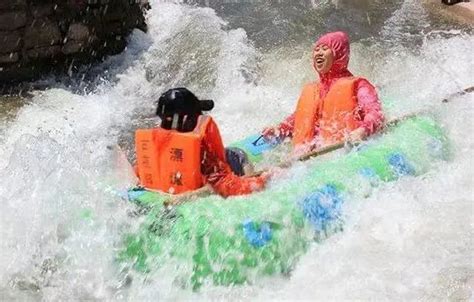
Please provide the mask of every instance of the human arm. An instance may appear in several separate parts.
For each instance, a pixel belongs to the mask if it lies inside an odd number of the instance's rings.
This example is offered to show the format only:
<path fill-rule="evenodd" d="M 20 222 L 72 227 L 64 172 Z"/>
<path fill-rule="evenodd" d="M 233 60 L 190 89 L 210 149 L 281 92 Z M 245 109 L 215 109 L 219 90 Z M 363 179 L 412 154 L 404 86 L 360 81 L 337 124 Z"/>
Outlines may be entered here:
<path fill-rule="evenodd" d="M 382 127 L 384 119 L 380 101 L 374 87 L 366 79 L 360 79 L 357 84 L 356 89 L 356 93 L 358 105 L 356 114 L 360 122 L 359 127 L 350 133 L 349 140 L 354 141 L 362 140 L 378 131 Z"/>
<path fill-rule="evenodd" d="M 267 179 L 267 175 L 247 177 L 243 176 L 241 177 L 234 174 L 226 169 L 219 172 L 213 173 L 207 176 L 207 182 L 210 184 L 214 191 L 224 197 L 249 194 L 256 191 L 262 190 L 265 186 Z"/>
<path fill-rule="evenodd" d="M 287 137 L 292 137 L 294 129 L 295 118 L 295 114 L 293 113 L 285 119 L 285 120 L 275 127 L 270 127 L 266 128 L 262 131 L 262 135 L 266 138 L 279 137 L 277 138 L 283 139 Z"/>
<path fill-rule="evenodd" d="M 240 177 L 234 174 L 231 169 L 224 156 L 217 149 L 222 148 L 217 148 L 209 141 L 203 139 L 202 146 L 202 158 L 201 171 L 206 181 L 213 189 L 217 193 L 225 197 L 235 195 L 239 195 L 248 194 L 264 188 L 268 176 L 264 175 L 256 177 Z"/>

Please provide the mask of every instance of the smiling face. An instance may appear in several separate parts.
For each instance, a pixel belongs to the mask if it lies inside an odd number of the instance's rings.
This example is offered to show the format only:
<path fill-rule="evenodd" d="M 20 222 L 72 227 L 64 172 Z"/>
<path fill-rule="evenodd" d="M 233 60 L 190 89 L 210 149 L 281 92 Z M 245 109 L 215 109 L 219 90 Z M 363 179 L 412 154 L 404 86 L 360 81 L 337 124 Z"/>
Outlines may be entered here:
<path fill-rule="evenodd" d="M 313 65 L 316 71 L 320 74 L 324 74 L 328 72 L 331 68 L 334 60 L 334 56 L 331 49 L 326 45 L 325 44 L 321 44 L 317 46 L 316 46 L 313 51 Z"/>

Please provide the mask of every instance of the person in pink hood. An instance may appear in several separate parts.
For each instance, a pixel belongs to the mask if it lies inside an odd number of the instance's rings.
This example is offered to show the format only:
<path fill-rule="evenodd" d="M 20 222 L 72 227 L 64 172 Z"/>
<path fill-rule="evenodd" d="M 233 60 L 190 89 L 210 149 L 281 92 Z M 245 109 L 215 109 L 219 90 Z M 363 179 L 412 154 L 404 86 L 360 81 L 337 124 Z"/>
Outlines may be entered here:
<path fill-rule="evenodd" d="M 332 32 L 324 35 L 317 40 L 313 50 L 313 67 L 319 75 L 320 81 L 305 85 L 298 101 L 297 110 L 276 127 L 266 128 L 262 133 L 265 138 L 270 139 L 276 137 L 283 139 L 291 136 L 294 147 L 308 146 L 312 149 L 346 140 L 353 141 L 359 141 L 374 133 L 381 128 L 384 119 L 381 108 L 381 104 L 374 86 L 370 84 L 368 80 L 360 77 L 355 77 L 348 69 L 350 50 L 348 35 L 342 32 Z"/>

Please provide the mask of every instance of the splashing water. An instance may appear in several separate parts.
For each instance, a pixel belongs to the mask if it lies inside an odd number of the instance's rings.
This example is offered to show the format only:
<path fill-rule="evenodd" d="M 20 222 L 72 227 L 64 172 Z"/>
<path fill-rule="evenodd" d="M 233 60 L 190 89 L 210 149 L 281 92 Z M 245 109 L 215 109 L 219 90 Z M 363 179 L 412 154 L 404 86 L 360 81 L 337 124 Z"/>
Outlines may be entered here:
<path fill-rule="evenodd" d="M 325 300 L 372 299 L 399 300 L 468 299 L 474 287 L 474 269 L 472 265 L 474 178 L 472 152 L 474 148 L 472 95 L 454 98 L 450 104 L 441 104 L 439 99 L 472 84 L 474 37 L 469 31 L 446 31 L 432 26 L 424 10 L 413 1 L 405 1 L 386 21 L 379 34 L 353 43 L 351 70 L 368 78 L 379 87 L 387 114 L 392 117 L 422 109 L 430 109 L 436 114 L 447 131 L 454 147 L 454 158 L 421 177 L 406 177 L 395 183 L 382 186 L 369 198 L 356 197 L 343 208 L 348 220 L 345 231 L 312 248 L 301 260 L 290 278 L 275 277 L 257 284 L 233 288 L 206 288 L 197 294 L 158 280 L 128 279 L 115 259 L 116 252 L 121 246 L 124 232 L 138 228 L 140 218 L 130 216 L 131 207 L 117 193 L 133 184 L 134 178 L 116 147 L 117 142 L 136 128 L 147 124 L 143 117 L 153 114 L 154 103 L 161 92 L 172 86 L 186 86 L 202 97 L 215 98 L 216 104 L 215 115 L 226 144 L 278 121 L 293 110 L 301 84 L 314 78 L 308 51 L 314 36 L 292 47 L 258 48 L 243 29 L 232 29 L 213 9 L 190 6 L 168 1 L 154 1 L 148 15 L 149 33 L 134 32 L 126 53 L 109 59 L 96 69 L 103 76 L 98 79 L 92 92 L 77 94 L 73 88 L 59 87 L 38 93 L 12 117 L 0 124 L 0 198 L 2 206 L 0 213 L 1 250 L 0 267 L 0 295 L 5 299 L 57 301 L 71 299 L 137 300 L 176 299 L 314 299 Z M 316 16 L 321 13 L 316 5 L 313 9 Z M 172 271 L 161 279 L 172 279 Z"/>

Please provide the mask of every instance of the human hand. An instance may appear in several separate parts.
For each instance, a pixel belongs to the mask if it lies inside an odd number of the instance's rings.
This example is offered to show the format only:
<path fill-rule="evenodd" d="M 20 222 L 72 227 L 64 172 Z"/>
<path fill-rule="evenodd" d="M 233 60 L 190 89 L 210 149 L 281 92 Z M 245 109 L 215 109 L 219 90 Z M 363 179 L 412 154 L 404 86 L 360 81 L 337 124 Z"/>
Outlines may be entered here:
<path fill-rule="evenodd" d="M 265 182 L 269 180 L 272 176 L 271 172 L 269 171 L 265 171 L 261 173 L 259 177 L 265 181 Z"/>
<path fill-rule="evenodd" d="M 362 128 L 358 128 L 350 133 L 347 140 L 352 143 L 356 143 L 360 142 L 366 138 L 367 136 L 366 130 L 365 129 L 361 127 Z"/>
<path fill-rule="evenodd" d="M 260 177 L 266 181 L 267 181 L 272 178 L 279 177 L 284 174 L 284 169 L 283 169 L 279 167 L 272 167 L 264 171 L 260 174 Z"/>
<path fill-rule="evenodd" d="M 313 142 L 308 142 L 310 143 L 301 144 L 294 147 L 289 157 L 290 161 L 296 161 L 305 156 L 317 148 L 317 144 L 316 144 Z"/>
<path fill-rule="evenodd" d="M 272 167 L 265 173 L 268 173 L 270 177 L 275 178 L 281 177 L 283 175 L 285 170 L 283 168 L 277 167 Z"/>
<path fill-rule="evenodd" d="M 275 136 L 277 131 L 275 127 L 267 127 L 262 131 L 262 135 L 263 135 L 265 139 L 270 139 Z"/>

